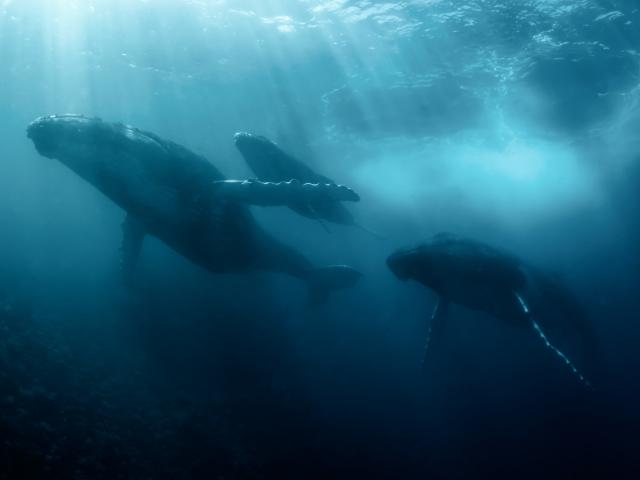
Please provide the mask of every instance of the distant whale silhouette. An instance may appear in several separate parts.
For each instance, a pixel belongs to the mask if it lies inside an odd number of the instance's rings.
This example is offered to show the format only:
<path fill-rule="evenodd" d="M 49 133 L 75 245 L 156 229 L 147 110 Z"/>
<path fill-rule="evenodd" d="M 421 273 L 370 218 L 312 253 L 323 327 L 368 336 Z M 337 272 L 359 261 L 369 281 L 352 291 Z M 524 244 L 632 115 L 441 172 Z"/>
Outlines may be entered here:
<path fill-rule="evenodd" d="M 235 136 L 235 144 L 247 163 L 259 180 L 274 182 L 287 181 L 293 179 L 303 182 L 326 184 L 336 184 L 333 180 L 323 175 L 316 173 L 311 167 L 287 153 L 266 137 L 239 131 Z M 300 198 L 298 202 L 293 202 L 288 206 L 297 213 L 308 218 L 317 220 L 321 222 L 326 221 L 338 224 L 358 227 L 376 236 L 380 235 L 360 225 L 355 219 L 350 211 L 337 199 L 325 197 L 310 199 Z"/>
<path fill-rule="evenodd" d="M 353 286 L 361 275 L 351 267 L 340 265 L 316 268 L 299 252 L 275 239 L 256 223 L 247 205 L 285 205 L 325 197 L 354 201 L 359 197 L 350 189 L 335 184 L 290 182 L 269 183 L 252 180 L 228 180 L 206 159 L 177 144 L 133 127 L 78 115 L 55 115 L 38 118 L 29 125 L 27 132 L 41 155 L 59 160 L 125 210 L 127 215 L 123 224 L 122 257 L 122 270 L 126 280 L 131 278 L 145 235 L 151 234 L 194 263 L 214 273 L 236 273 L 265 270 L 288 274 L 305 282 L 309 289 L 311 302 L 323 302 L 332 290 Z"/>
<path fill-rule="evenodd" d="M 548 277 L 527 266 L 510 254 L 476 241 L 441 232 L 430 241 L 413 248 L 399 250 L 388 257 L 387 262 L 390 269 L 399 279 L 406 280 L 412 279 L 430 288 L 438 295 L 439 299 L 432 315 L 425 350 L 425 362 L 430 352 L 430 344 L 442 334 L 446 313 L 451 302 L 472 309 L 482 311 L 511 324 L 532 327 L 546 345 L 556 353 L 583 384 L 590 386 L 589 382 L 564 353 L 552 345 L 542 329 L 541 323 L 555 308 L 565 317 L 561 320 L 569 325 L 583 337 L 588 354 L 592 354 L 595 340 L 591 326 L 579 306 L 566 290 Z"/>

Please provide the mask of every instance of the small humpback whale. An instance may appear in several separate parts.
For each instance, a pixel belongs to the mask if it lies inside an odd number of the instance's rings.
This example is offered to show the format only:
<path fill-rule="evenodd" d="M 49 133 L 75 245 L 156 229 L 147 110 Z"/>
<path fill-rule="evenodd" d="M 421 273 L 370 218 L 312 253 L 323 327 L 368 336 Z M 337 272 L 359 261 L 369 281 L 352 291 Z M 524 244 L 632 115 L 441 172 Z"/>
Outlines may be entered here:
<path fill-rule="evenodd" d="M 130 281 L 146 234 L 153 235 L 184 257 L 213 273 L 240 273 L 263 270 L 288 274 L 305 282 L 309 288 L 311 304 L 323 302 L 331 291 L 353 286 L 361 274 L 351 267 L 340 265 L 316 268 L 301 253 L 277 240 L 257 224 L 247 205 L 289 205 L 314 200 L 319 196 L 345 200 L 357 198 L 356 194 L 346 187 L 327 183 L 303 184 L 296 182 L 269 182 L 228 180 L 206 159 L 177 144 L 133 127 L 78 115 L 53 115 L 38 118 L 28 126 L 27 134 L 40 154 L 60 161 L 126 211 L 121 250 L 121 269 L 126 280 Z"/>
<path fill-rule="evenodd" d="M 275 182 L 287 181 L 293 179 L 303 182 L 327 184 L 334 184 L 335 182 L 327 177 L 317 173 L 304 163 L 285 152 L 273 142 L 265 137 L 243 132 L 235 134 L 235 144 L 247 163 L 259 180 Z M 323 198 L 319 196 L 314 199 L 303 198 L 298 202 L 290 204 L 289 207 L 297 213 L 308 218 L 317 220 L 328 230 L 323 221 L 327 221 L 338 224 L 358 227 L 364 230 L 369 231 L 357 223 L 350 211 L 342 204 L 341 200 L 327 196 Z"/>
<path fill-rule="evenodd" d="M 388 257 L 387 265 L 396 277 L 405 281 L 411 279 L 433 290 L 438 296 L 438 301 L 431 316 L 425 349 L 423 368 L 429 355 L 430 347 L 442 334 L 445 318 L 450 304 L 457 304 L 473 310 L 482 311 L 510 324 L 527 326 L 533 329 L 541 339 L 569 368 L 583 385 L 590 386 L 589 382 L 568 357 L 551 343 L 541 326 L 550 310 L 555 308 L 568 318 L 558 319 L 568 324 L 582 336 L 589 354 L 593 354 L 594 336 L 590 324 L 577 303 L 566 290 L 544 275 L 529 267 L 510 254 L 476 241 L 441 232 L 428 241 L 414 248 L 400 249 Z"/>

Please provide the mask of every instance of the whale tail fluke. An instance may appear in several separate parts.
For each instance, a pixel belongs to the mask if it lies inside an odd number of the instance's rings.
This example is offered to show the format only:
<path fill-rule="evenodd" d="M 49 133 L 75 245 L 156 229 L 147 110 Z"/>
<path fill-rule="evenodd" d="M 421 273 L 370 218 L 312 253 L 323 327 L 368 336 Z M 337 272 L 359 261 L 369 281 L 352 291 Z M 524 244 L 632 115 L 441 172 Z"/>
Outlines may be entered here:
<path fill-rule="evenodd" d="M 360 272 L 353 268 L 345 265 L 333 265 L 311 270 L 307 279 L 307 283 L 309 290 L 309 304 L 313 306 L 324 303 L 328 298 L 330 293 L 334 291 L 354 286 L 362 275 Z"/>

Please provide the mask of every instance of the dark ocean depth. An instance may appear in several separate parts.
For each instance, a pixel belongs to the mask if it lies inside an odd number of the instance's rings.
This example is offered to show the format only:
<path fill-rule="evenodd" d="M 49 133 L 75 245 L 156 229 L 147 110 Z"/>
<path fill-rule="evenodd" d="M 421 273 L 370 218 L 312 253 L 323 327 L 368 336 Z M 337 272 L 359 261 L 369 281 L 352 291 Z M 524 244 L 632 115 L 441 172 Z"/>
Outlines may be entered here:
<path fill-rule="evenodd" d="M 0 479 L 638 479 L 640 475 L 640 5 L 637 0 L 127 0 L 0 0 Z M 156 184 L 179 184 L 178 202 L 209 202 L 204 173 L 182 174 L 183 157 L 167 155 L 181 168 L 138 172 L 125 163 L 142 157 L 143 142 L 132 129 L 53 131 L 43 144 L 28 127 L 39 116 L 76 114 L 150 131 L 146 143 L 172 141 L 207 159 L 229 180 L 261 179 L 237 147 L 236 131 L 264 136 L 304 165 L 359 194 L 360 202 L 342 202 L 354 220 L 340 222 L 306 200 L 288 206 L 233 205 L 210 221 L 225 237 L 207 244 L 201 231 L 194 228 L 185 251 L 148 231 L 130 278 L 122 280 L 123 224 L 128 207 L 111 200 L 125 188 L 96 174 L 87 182 L 52 152 L 55 145 L 86 164 L 113 157 L 109 167 L 135 182 L 135 193 L 153 206 L 172 201 Z M 386 259 L 399 248 L 414 247 L 443 231 L 508 252 L 551 285 L 561 285 L 585 323 L 582 331 L 565 327 L 566 297 L 548 295 L 540 325 L 571 365 L 549 348 L 536 330 L 451 302 L 423 365 L 424 349 L 439 290 L 395 276 Z M 349 265 L 363 276 L 326 296 L 325 287 L 338 279 L 301 270 L 285 276 L 264 265 L 248 228 L 252 216 L 261 231 L 303 255 L 312 266 Z M 481 281 L 462 295 L 498 305 L 480 271 Z M 243 268 L 215 274 L 193 259 L 210 254 L 218 262 Z M 457 285 L 471 278 L 444 266 L 441 273 Z M 183 210 L 177 210 L 170 231 L 182 228 Z M 589 330 L 590 348 L 585 352 L 582 334 Z M 125 142 L 129 153 L 118 158 Z"/>

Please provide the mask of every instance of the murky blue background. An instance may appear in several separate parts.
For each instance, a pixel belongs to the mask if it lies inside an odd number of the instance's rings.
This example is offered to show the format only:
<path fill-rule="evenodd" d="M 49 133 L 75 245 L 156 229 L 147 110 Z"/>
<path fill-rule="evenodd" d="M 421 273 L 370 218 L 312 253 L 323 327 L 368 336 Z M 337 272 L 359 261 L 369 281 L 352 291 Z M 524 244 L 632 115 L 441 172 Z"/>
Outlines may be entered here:
<path fill-rule="evenodd" d="M 0 478 L 587 478 L 638 478 L 638 350 L 640 127 L 640 6 L 634 0 L 401 1 L 313 0 L 2 0 L 0 10 Z M 295 281 L 274 275 L 214 276 L 196 268 L 154 239 L 145 240 L 133 301 L 118 283 L 118 256 L 123 212 L 58 162 L 40 157 L 24 133 L 29 122 L 39 115 L 70 112 L 124 122 L 149 130 L 207 156 L 230 178 L 253 176 L 233 146 L 233 133 L 242 130 L 265 135 L 321 172 L 359 191 L 363 201 L 352 209 L 360 223 L 384 235 L 382 240 L 355 229 L 322 226 L 282 208 L 254 210 L 262 225 L 318 263 L 348 263 L 366 273 L 361 283 L 318 309 L 307 309 L 305 290 Z M 419 370 L 427 320 L 436 298 L 421 286 L 397 282 L 383 263 L 390 251 L 445 230 L 472 237 L 509 249 L 531 263 L 561 275 L 587 308 L 601 342 L 593 393 L 583 390 L 531 332 L 506 326 L 485 315 L 454 308 L 438 360 L 422 375 Z"/>

